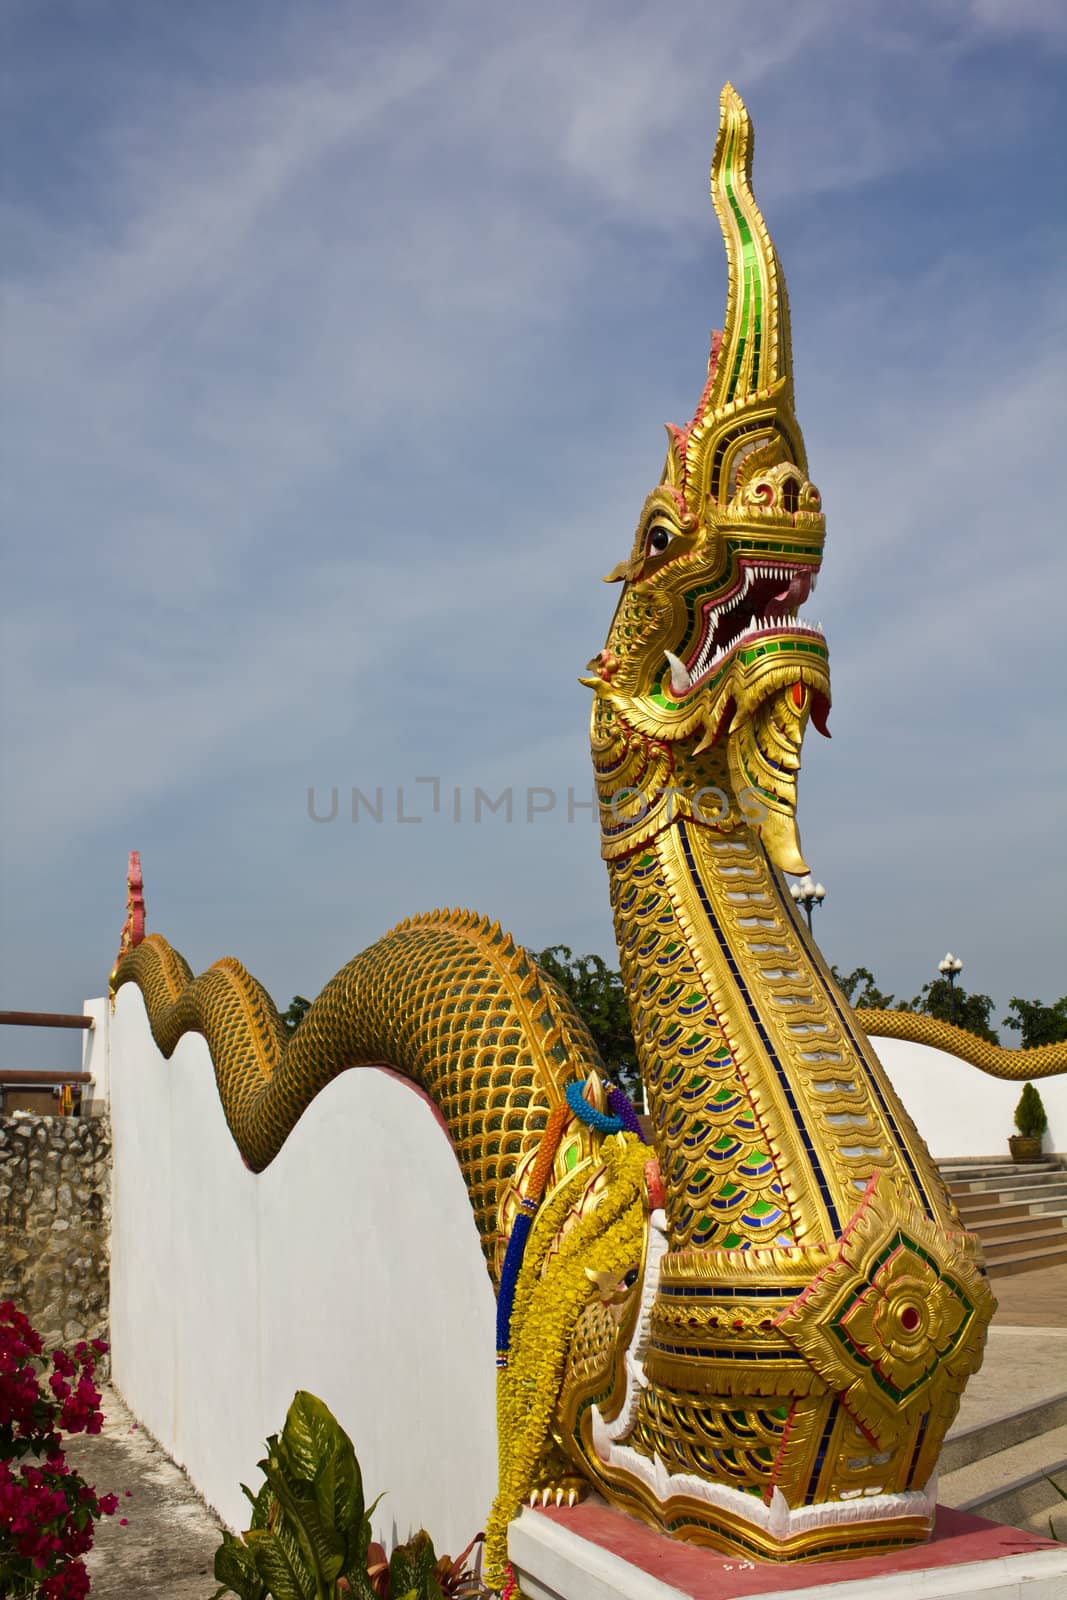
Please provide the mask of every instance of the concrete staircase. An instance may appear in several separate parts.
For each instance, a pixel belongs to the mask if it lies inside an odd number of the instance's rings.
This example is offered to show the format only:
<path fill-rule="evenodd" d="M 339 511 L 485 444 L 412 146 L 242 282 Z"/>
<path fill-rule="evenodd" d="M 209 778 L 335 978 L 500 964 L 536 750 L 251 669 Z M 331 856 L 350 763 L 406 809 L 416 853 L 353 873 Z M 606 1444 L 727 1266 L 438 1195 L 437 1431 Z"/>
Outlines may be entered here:
<path fill-rule="evenodd" d="M 941 1455 L 938 1500 L 943 1504 L 1049 1537 L 1067 1538 L 1067 1501 L 1057 1493 L 1054 1483 L 1067 1492 L 1067 1390 L 1011 1414 L 949 1434 Z"/>
<path fill-rule="evenodd" d="M 958 1161 L 940 1161 L 939 1166 L 966 1227 L 981 1238 L 990 1278 L 1045 1268 L 1067 1261 L 1067 1172 L 1053 1159 L 1030 1163 Z"/>

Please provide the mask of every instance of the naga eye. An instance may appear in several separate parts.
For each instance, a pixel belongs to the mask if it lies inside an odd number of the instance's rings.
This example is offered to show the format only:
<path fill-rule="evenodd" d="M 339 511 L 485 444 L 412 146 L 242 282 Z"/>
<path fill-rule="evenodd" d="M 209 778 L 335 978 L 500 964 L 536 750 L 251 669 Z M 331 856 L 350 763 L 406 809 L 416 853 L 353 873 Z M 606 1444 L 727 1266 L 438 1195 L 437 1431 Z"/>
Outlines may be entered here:
<path fill-rule="evenodd" d="M 637 1282 L 640 1273 L 636 1267 L 629 1270 L 623 1279 L 623 1283 L 626 1288 L 632 1288 Z"/>
<path fill-rule="evenodd" d="M 669 529 L 657 525 L 651 532 L 648 539 L 648 548 L 651 553 L 661 553 L 667 549 L 673 536 Z"/>

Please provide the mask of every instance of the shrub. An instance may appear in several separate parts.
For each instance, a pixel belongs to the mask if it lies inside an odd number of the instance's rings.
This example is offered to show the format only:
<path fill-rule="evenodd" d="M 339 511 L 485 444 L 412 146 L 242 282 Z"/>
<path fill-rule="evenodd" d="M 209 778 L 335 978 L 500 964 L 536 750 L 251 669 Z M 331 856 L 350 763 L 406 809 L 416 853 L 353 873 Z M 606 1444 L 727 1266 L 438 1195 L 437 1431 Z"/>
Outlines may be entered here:
<path fill-rule="evenodd" d="M 232 1592 L 243 1600 L 330 1600 L 445 1600 L 449 1596 L 485 1596 L 477 1571 L 463 1566 L 476 1540 L 456 1562 L 436 1557 L 429 1535 L 422 1531 L 394 1549 L 388 1561 L 381 1545 L 371 1545 L 371 1515 L 378 1501 L 365 1508 L 361 1471 L 350 1439 L 321 1399 L 301 1390 L 294 1396 L 281 1435 L 267 1439 L 267 1457 L 258 1464 L 266 1479 L 256 1495 L 241 1485 L 252 1506 L 251 1526 L 239 1539 L 224 1531 L 214 1564 L 214 1575 L 222 1584 L 211 1600 Z"/>
<path fill-rule="evenodd" d="M 1047 1115 L 1038 1091 L 1031 1082 L 1027 1082 L 1024 1086 L 1014 1114 L 1015 1127 L 1023 1137 L 1040 1137 L 1047 1129 Z"/>
<path fill-rule="evenodd" d="M 46 1394 L 41 1382 L 49 1362 L 42 1354 L 42 1341 L 27 1319 L 10 1301 L 0 1304 L 0 1595 L 45 1600 L 84 1600 L 91 1584 L 82 1557 L 92 1547 L 95 1520 L 114 1513 L 118 1502 L 113 1494 L 101 1496 L 67 1465 L 62 1446 L 64 1432 L 97 1434 L 101 1429 L 100 1395 L 94 1384 L 95 1355 L 107 1352 L 104 1341 L 80 1342 L 71 1355 L 59 1348 L 51 1354 Z"/>

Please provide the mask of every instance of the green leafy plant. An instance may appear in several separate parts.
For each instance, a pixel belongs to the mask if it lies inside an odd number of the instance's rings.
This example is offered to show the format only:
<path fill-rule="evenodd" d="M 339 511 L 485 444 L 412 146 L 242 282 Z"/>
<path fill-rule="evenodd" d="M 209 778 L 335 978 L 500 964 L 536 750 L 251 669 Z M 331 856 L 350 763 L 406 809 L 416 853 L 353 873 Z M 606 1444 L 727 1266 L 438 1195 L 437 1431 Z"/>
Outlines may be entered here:
<path fill-rule="evenodd" d="M 1040 1138 L 1048 1128 L 1047 1115 L 1039 1093 L 1032 1082 L 1027 1082 L 1024 1086 L 1014 1114 L 1015 1126 L 1023 1137 Z"/>
<path fill-rule="evenodd" d="M 267 1439 L 267 1457 L 258 1463 L 266 1479 L 256 1494 L 241 1485 L 252 1506 L 251 1525 L 240 1538 L 222 1530 L 222 1543 L 215 1553 L 214 1574 L 221 1585 L 211 1600 L 231 1593 L 243 1600 L 435 1600 L 487 1595 L 476 1566 L 463 1565 L 483 1536 L 479 1535 L 454 1563 L 448 1556 L 437 1558 L 430 1537 L 423 1529 L 386 1559 L 383 1546 L 371 1543 L 371 1517 L 380 1497 L 366 1507 L 360 1468 L 351 1440 L 325 1404 L 309 1392 L 296 1392 L 281 1433 Z"/>
<path fill-rule="evenodd" d="M 222 1586 L 212 1599 L 231 1592 L 246 1600 L 339 1600 L 344 1594 L 375 1600 L 366 1569 L 373 1507 L 365 1507 L 361 1472 L 351 1441 L 322 1400 L 300 1390 L 290 1406 L 281 1435 L 267 1438 L 267 1458 L 259 1462 L 265 1481 L 256 1495 L 241 1485 L 252 1506 L 251 1527 L 238 1539 L 226 1532 L 215 1557 L 214 1572 Z"/>
<path fill-rule="evenodd" d="M 484 1543 L 484 1534 L 479 1534 L 454 1561 L 447 1554 L 435 1559 L 429 1537 L 423 1530 L 406 1544 L 395 1548 L 391 1559 L 380 1544 L 372 1543 L 369 1552 L 369 1573 L 372 1587 L 379 1600 L 408 1600 L 408 1596 L 442 1596 L 442 1600 L 488 1600 L 490 1593 L 484 1585 L 481 1574 L 481 1548 Z M 425 1575 L 425 1582 L 436 1584 L 436 1588 L 403 1587 L 411 1584 L 412 1572 Z M 477 1555 L 472 1560 L 472 1553 L 477 1547 Z"/>

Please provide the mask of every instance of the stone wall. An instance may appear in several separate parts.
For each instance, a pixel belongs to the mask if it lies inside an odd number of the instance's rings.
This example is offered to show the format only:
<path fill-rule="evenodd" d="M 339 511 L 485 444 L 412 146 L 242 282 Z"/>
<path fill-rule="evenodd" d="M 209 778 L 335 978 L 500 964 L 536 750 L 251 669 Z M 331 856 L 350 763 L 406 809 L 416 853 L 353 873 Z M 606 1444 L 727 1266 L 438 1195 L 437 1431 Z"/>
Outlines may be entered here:
<path fill-rule="evenodd" d="M 11 1299 L 26 1314 L 48 1347 L 70 1346 L 85 1338 L 108 1338 L 111 1169 L 111 1130 L 107 1116 L 82 1118 L 17 1113 L 0 1117 L 0 1300 Z M 107 1372 L 106 1359 L 96 1368 L 102 1377 Z"/>

